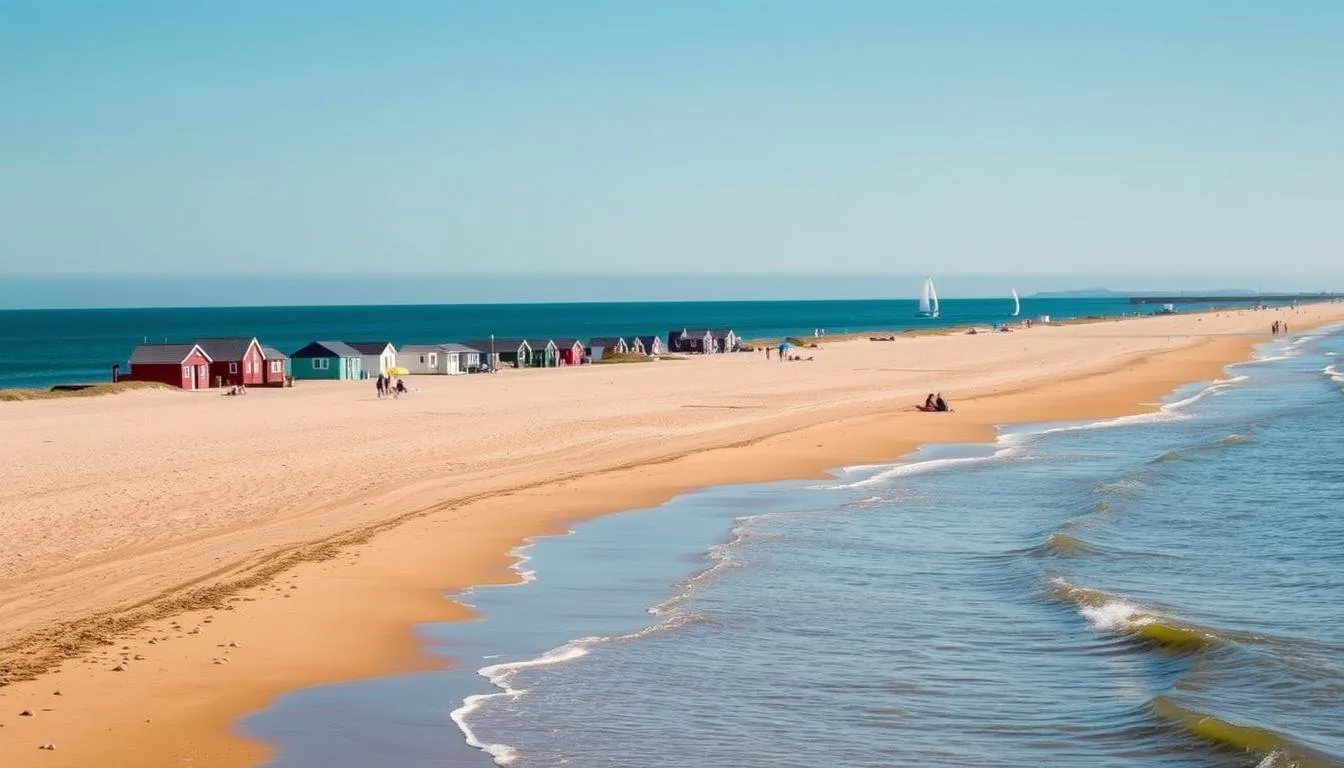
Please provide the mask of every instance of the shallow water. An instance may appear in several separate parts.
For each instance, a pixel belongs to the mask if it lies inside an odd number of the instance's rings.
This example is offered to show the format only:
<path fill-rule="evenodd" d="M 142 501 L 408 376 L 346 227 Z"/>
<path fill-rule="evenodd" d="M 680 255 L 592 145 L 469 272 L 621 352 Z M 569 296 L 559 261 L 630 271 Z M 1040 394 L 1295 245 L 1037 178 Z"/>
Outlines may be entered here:
<path fill-rule="evenodd" d="M 246 725 L 283 746 L 275 765 L 366 765 L 374 758 L 404 765 L 637 766 L 909 765 L 1344 766 L 1344 388 L 1334 364 L 1344 336 L 1330 334 L 1266 347 L 1263 361 L 1233 368 L 1226 382 L 1178 391 L 1162 413 L 1098 423 L 1014 429 L 992 446 L 932 446 L 893 466 L 853 468 L 824 483 L 785 483 L 717 489 L 581 525 L 572 536 L 539 540 L 519 567 L 537 579 L 521 587 L 480 589 L 464 598 L 482 610 L 483 621 L 423 627 L 429 642 L 468 665 L 453 671 L 298 692 Z"/>

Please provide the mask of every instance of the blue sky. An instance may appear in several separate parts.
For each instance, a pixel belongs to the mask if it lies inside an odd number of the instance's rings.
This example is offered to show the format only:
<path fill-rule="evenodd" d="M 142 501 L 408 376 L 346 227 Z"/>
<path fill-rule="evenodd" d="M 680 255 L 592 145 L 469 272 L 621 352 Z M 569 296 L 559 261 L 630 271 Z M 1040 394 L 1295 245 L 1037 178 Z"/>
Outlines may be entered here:
<path fill-rule="evenodd" d="M 33 2 L 0 4 L 0 274 L 477 272 L 715 273 L 1073 274 L 1160 277 L 1182 275 L 1229 287 L 1274 282 L 1341 288 L 1344 187 L 1344 2 L 703 2 Z"/>

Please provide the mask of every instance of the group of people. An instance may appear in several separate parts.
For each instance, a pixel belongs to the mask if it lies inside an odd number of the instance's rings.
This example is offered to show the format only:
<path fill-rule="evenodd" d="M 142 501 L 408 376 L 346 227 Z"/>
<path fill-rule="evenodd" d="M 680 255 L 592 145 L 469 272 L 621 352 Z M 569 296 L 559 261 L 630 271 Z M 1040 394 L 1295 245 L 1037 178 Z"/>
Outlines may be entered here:
<path fill-rule="evenodd" d="M 1272 325 L 1271 330 L 1272 335 L 1280 335 L 1288 333 L 1288 326 L 1286 322 L 1279 320 L 1275 320 Z"/>
<path fill-rule="evenodd" d="M 232 386 L 223 394 L 226 396 L 238 396 L 247 394 L 247 390 L 245 385 L 240 383 L 240 384 Z"/>
<path fill-rule="evenodd" d="M 916 409 L 923 412 L 947 412 L 951 410 L 948 404 L 940 393 L 930 393 L 927 397 L 923 405 L 916 406 Z"/>
<path fill-rule="evenodd" d="M 379 399 L 389 396 L 395 398 L 408 393 L 408 391 L 402 379 L 397 379 L 394 385 L 392 377 L 380 373 L 376 381 L 377 393 Z"/>

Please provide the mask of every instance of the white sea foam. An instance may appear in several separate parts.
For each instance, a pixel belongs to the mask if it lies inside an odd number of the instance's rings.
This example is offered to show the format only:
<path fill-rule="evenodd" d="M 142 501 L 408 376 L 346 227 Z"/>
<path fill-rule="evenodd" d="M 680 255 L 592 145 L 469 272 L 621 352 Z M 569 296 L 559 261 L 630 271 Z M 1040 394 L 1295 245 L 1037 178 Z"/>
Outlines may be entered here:
<path fill-rule="evenodd" d="M 697 573 L 680 582 L 672 596 L 647 609 L 647 613 L 654 615 L 666 615 L 690 599 L 698 587 L 724 570 L 738 566 L 733 554 L 748 534 L 748 530 L 752 522 L 765 516 L 764 514 L 740 517 L 735 519 L 727 540 L 708 549 L 706 555 L 710 565 Z"/>
<path fill-rule="evenodd" d="M 1119 599 L 1098 605 L 1084 605 L 1079 608 L 1079 613 L 1095 627 L 1102 630 L 1112 632 L 1121 632 L 1153 622 L 1152 617 L 1141 610 L 1136 604 Z"/>
<path fill-rule="evenodd" d="M 524 670 L 567 663 L 588 656 L 592 647 L 603 644 L 633 642 L 666 631 L 702 621 L 702 615 L 688 612 L 675 612 L 667 615 L 660 621 L 637 631 L 620 635 L 584 637 L 545 652 L 534 658 L 493 664 L 478 669 L 476 673 L 486 678 L 498 689 L 497 693 L 471 695 L 464 699 L 462 705 L 449 714 L 462 733 L 467 744 L 490 755 L 495 763 L 502 766 L 509 765 L 518 759 L 518 750 L 508 744 L 483 742 L 467 722 L 468 717 L 493 701 L 520 698 L 528 693 L 527 688 L 515 688 L 512 684 L 513 679 Z M 703 576 L 728 561 L 726 556 L 715 556 L 716 548 L 711 548 L 711 557 L 716 560 L 715 564 L 697 576 Z M 499 659 L 500 655 L 485 656 L 484 660 Z M 728 544 L 734 543 L 741 536 L 735 536 Z"/>
<path fill-rule="evenodd" d="M 682 612 L 670 615 L 665 619 L 635 632 L 610 636 L 593 636 L 577 639 L 530 659 L 494 664 L 480 668 L 477 673 L 491 682 L 500 691 L 496 693 L 471 695 L 465 698 L 462 705 L 450 713 L 450 717 L 462 732 L 467 744 L 490 755 L 497 765 L 508 765 L 518 758 L 518 750 L 508 744 L 483 742 L 467 722 L 468 717 L 493 701 L 518 699 L 528 693 L 528 689 L 513 687 L 512 682 L 519 672 L 529 669 L 563 664 L 588 656 L 592 647 L 603 644 L 632 642 L 666 631 L 702 621 L 703 617 L 698 614 Z"/>
<path fill-rule="evenodd" d="M 1344 373 L 1339 370 L 1337 366 L 1332 364 L 1327 366 L 1322 369 L 1322 373 L 1335 382 L 1344 382 Z"/>

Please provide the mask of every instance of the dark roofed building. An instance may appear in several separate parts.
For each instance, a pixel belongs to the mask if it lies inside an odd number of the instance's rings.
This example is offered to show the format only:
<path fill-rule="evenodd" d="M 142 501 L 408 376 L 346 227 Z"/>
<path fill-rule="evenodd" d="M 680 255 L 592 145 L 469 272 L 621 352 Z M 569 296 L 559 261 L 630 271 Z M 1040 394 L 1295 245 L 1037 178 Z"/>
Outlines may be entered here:
<path fill-rule="evenodd" d="M 623 337 L 595 337 L 590 339 L 586 353 L 590 360 L 600 360 L 618 354 L 627 354 L 630 350 L 629 346 Z"/>
<path fill-rule="evenodd" d="M 671 352 L 698 354 L 712 354 L 717 350 L 713 335 L 709 329 L 701 328 L 683 328 L 685 329 L 669 331 L 667 349 Z"/>
<path fill-rule="evenodd" d="M 563 366 L 580 365 L 585 362 L 586 354 L 585 346 L 578 338 L 559 338 L 554 341 L 557 351 L 558 363 Z"/>
<path fill-rule="evenodd" d="M 641 335 L 634 338 L 631 351 L 650 356 L 657 356 L 663 353 L 665 348 L 661 338 L 655 335 L 651 335 L 645 336 Z"/>
<path fill-rule="evenodd" d="M 142 344 L 134 349 L 129 361 L 129 372 L 123 376 L 117 372 L 116 381 L 134 381 L 157 382 L 187 390 L 205 389 L 210 386 L 209 368 L 211 360 L 198 344 Z"/>
<path fill-rule="evenodd" d="M 511 365 L 515 367 L 528 367 L 531 363 L 532 351 L 525 340 L 517 339 L 495 338 L 497 339 L 471 340 L 460 342 L 465 346 L 480 352 L 482 359 L 487 361 L 490 368 L 498 368 L 502 365 Z"/>
<path fill-rule="evenodd" d="M 265 384 L 265 373 L 264 356 L 261 345 L 255 337 L 220 337 L 196 339 L 196 343 L 211 358 L 210 371 L 211 380 L 218 386 L 257 385 Z"/>
<path fill-rule="evenodd" d="M 298 379 L 353 380 L 363 378 L 362 356 L 359 351 L 343 342 L 337 341 L 316 341 L 291 354 L 292 375 Z"/>
<path fill-rule="evenodd" d="M 398 366 L 396 347 L 390 341 L 376 341 L 372 342 L 346 342 L 346 344 L 360 353 L 362 360 L 362 368 L 366 375 L 375 377 L 380 374 L 387 374 L 390 369 Z"/>

